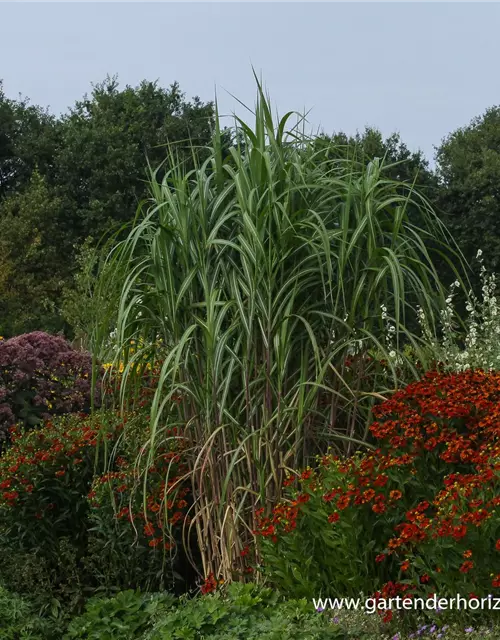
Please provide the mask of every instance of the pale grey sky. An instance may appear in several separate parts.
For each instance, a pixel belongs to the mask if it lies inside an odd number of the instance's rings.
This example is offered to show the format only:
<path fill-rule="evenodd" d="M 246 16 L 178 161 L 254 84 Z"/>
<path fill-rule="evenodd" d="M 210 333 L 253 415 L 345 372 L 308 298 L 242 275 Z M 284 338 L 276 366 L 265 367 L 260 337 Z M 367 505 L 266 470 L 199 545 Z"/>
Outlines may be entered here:
<path fill-rule="evenodd" d="M 0 73 L 7 95 L 14 98 L 19 92 L 56 113 L 64 111 L 107 74 L 118 74 L 121 82 L 135 85 L 142 79 L 158 80 L 164 86 L 177 80 L 188 96 L 198 95 L 206 101 L 213 98 L 216 85 L 222 112 L 232 111 L 237 105 L 225 90 L 253 105 L 255 91 L 251 65 L 261 74 L 279 111 L 311 109 L 309 121 L 329 133 L 340 130 L 352 133 L 368 124 L 379 127 L 385 135 L 398 130 L 409 148 L 421 148 L 430 160 L 443 136 L 500 102 L 500 5 L 491 3 L 72 3 L 0 3 Z"/>

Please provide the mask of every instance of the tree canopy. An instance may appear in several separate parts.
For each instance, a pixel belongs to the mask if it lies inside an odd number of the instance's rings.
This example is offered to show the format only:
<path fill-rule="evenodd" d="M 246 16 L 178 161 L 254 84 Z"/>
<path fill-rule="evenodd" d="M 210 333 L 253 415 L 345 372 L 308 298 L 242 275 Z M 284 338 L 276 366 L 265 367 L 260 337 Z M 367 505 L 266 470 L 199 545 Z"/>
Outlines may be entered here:
<path fill-rule="evenodd" d="M 91 94 L 78 101 L 68 113 L 56 118 L 39 107 L 29 105 L 26 99 L 11 100 L 6 97 L 0 85 L 0 221 L 2 254 L 0 268 L 0 294 L 2 301 L 0 319 L 0 334 L 9 334 L 34 328 L 60 330 L 67 328 L 60 314 L 61 292 L 71 284 L 76 265 L 75 254 L 89 235 L 98 242 L 103 235 L 133 219 L 139 202 L 148 195 L 146 184 L 148 165 L 156 166 L 165 159 L 167 144 L 173 145 L 177 157 L 188 163 L 193 160 L 187 151 L 191 144 L 205 146 L 211 133 L 214 115 L 214 104 L 195 98 L 188 102 L 176 82 L 166 89 L 153 82 L 143 81 L 136 87 L 120 88 L 117 78 L 109 78 L 93 87 Z"/>
<path fill-rule="evenodd" d="M 442 143 L 437 152 L 438 174 L 440 186 L 437 196 L 436 203 L 445 222 L 455 237 L 466 257 L 470 262 L 476 255 L 478 250 L 482 250 L 485 265 L 488 270 L 499 272 L 500 268 L 500 107 L 494 107 L 489 109 L 481 116 L 474 119 L 470 124 L 451 133 Z"/>
<path fill-rule="evenodd" d="M 0 334 L 9 335 L 31 329 L 73 332 L 64 317 L 76 317 L 80 296 L 77 273 L 83 271 L 82 258 L 105 236 L 132 220 L 141 201 L 148 197 L 148 165 L 154 168 L 164 164 L 157 178 L 174 163 L 194 166 L 193 145 L 204 154 L 214 128 L 215 116 L 214 104 L 196 97 L 188 101 L 176 81 L 167 88 L 145 79 L 138 85 L 121 87 L 116 77 L 107 77 L 64 114 L 57 117 L 23 97 L 13 99 L 6 96 L 0 80 Z M 339 131 L 330 136 L 320 135 L 313 142 L 319 160 L 323 152 L 364 165 L 376 158 L 383 159 L 383 178 L 415 186 L 435 207 L 469 261 L 482 249 L 486 268 L 500 271 L 500 107 L 493 107 L 464 127 L 451 133 L 437 150 L 437 169 L 433 170 L 422 153 L 410 150 L 397 132 L 385 138 L 379 130 L 368 127 L 352 136 Z M 226 131 L 222 137 L 222 158 L 227 156 L 226 144 L 232 135 Z M 72 312 L 62 312 L 62 300 L 72 300 Z"/>

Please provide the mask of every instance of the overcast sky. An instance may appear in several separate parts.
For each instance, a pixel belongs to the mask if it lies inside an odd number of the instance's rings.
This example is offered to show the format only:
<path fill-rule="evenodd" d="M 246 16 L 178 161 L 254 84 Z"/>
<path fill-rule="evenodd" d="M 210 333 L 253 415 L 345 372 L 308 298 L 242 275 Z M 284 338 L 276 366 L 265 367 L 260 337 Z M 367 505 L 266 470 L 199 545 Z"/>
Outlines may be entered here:
<path fill-rule="evenodd" d="M 261 74 L 279 111 L 310 109 L 309 122 L 329 133 L 340 130 L 351 133 L 368 125 L 379 127 L 385 135 L 397 130 L 411 149 L 421 148 L 429 159 L 433 158 L 434 148 L 445 135 L 500 102 L 500 4 L 485 3 L 153 3 L 0 3 L 0 75 L 9 98 L 21 93 L 56 113 L 64 111 L 107 74 L 118 74 L 121 83 L 135 85 L 142 79 L 158 80 L 163 86 L 177 81 L 188 96 L 198 95 L 205 100 L 213 99 L 216 86 L 222 111 L 232 112 L 237 106 L 229 91 L 248 104 L 254 103 L 254 84 L 251 65 Z"/>

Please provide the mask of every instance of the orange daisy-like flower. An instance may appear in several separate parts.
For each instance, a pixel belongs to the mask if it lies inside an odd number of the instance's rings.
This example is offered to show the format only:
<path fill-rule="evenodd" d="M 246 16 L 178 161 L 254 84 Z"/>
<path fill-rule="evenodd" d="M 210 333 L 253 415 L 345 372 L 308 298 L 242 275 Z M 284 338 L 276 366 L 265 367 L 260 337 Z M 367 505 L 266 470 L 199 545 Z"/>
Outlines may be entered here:
<path fill-rule="evenodd" d="M 474 567 L 474 563 L 471 561 L 465 561 L 461 566 L 459 570 L 462 573 L 467 573 Z"/>

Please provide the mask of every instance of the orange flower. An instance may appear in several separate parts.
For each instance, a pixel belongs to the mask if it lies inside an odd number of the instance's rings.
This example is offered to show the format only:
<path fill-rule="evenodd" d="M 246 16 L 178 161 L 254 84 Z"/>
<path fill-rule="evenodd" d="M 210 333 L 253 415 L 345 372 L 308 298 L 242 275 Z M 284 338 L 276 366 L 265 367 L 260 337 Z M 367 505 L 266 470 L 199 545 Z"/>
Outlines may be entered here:
<path fill-rule="evenodd" d="M 381 502 L 377 503 L 372 506 L 372 511 L 376 513 L 383 513 L 387 510 L 386 509 L 385 505 Z"/>
<path fill-rule="evenodd" d="M 157 547 L 162 541 L 162 539 L 160 538 L 155 538 L 149 541 L 149 546 L 152 547 Z"/>
<path fill-rule="evenodd" d="M 345 496 L 340 497 L 336 504 L 337 504 L 337 508 L 340 510 L 344 510 L 345 509 L 349 506 L 350 500 L 349 496 L 343 495 Z"/>
<path fill-rule="evenodd" d="M 467 573 L 474 567 L 474 563 L 472 561 L 466 560 L 461 566 L 459 570 L 462 573 Z"/>

